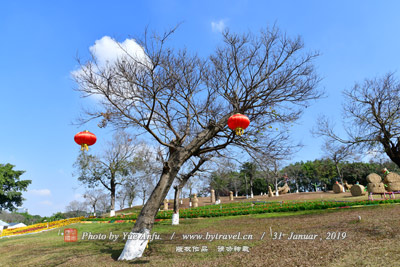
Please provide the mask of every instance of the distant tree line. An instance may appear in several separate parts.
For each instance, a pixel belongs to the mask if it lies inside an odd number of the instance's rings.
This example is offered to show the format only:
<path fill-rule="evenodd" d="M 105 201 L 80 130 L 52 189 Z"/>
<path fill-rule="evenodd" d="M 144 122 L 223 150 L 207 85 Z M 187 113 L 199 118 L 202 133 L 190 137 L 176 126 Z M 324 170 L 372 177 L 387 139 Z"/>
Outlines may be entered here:
<path fill-rule="evenodd" d="M 203 191 L 214 189 L 217 196 L 228 196 L 230 190 L 235 194 L 243 196 L 247 195 L 250 197 L 252 192 L 255 196 L 264 193 L 268 193 L 268 185 L 274 191 L 276 187 L 274 180 L 278 179 L 278 186 L 282 186 L 286 181 L 292 192 L 309 192 L 327 190 L 332 190 L 332 186 L 337 182 L 346 181 L 350 184 L 354 184 L 358 182 L 364 185 L 368 184 L 366 180 L 367 175 L 374 172 L 380 174 L 381 169 L 386 168 L 390 171 L 400 173 L 400 168 L 394 163 L 390 161 L 378 163 L 379 162 L 342 162 L 338 164 L 341 173 L 339 177 L 337 165 L 332 159 L 318 159 L 313 161 L 299 162 L 293 163 L 284 167 L 277 172 L 270 170 L 263 170 L 256 164 L 252 162 L 247 162 L 241 165 L 239 172 L 229 169 L 220 169 L 211 173 L 208 178 L 210 186 Z"/>

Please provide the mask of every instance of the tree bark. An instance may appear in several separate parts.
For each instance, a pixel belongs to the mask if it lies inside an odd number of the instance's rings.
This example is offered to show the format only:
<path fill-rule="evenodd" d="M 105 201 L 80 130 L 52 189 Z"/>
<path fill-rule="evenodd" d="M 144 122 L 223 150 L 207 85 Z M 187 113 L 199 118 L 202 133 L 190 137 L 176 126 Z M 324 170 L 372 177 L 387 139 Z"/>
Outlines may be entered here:
<path fill-rule="evenodd" d="M 111 196 L 111 201 L 110 214 L 111 218 L 113 216 L 115 216 L 115 194 L 116 188 L 115 179 L 116 178 L 112 177 L 110 186 Z"/>
<path fill-rule="evenodd" d="M 251 198 L 254 198 L 253 189 L 253 180 L 251 176 L 250 177 L 250 194 Z"/>
<path fill-rule="evenodd" d="M 388 133 L 384 130 L 383 129 L 384 135 L 383 137 L 379 137 L 378 140 L 383 146 L 385 150 L 386 155 L 399 167 L 400 167 L 400 140 L 398 141 L 396 145 L 391 145 L 390 138 L 386 137 L 388 136 Z"/>
<path fill-rule="evenodd" d="M 197 135 L 197 137 L 188 144 L 185 149 L 181 147 L 170 148 L 170 153 L 168 161 L 164 162 L 164 165 L 160 179 L 146 203 L 143 207 L 131 232 L 132 236 L 136 236 L 136 239 L 128 239 L 122 252 L 118 260 L 130 260 L 141 257 L 149 240 L 140 240 L 149 235 L 154 223 L 155 217 L 172 184 L 182 165 L 193 155 L 201 153 L 200 148 L 203 145 L 213 138 L 217 133 L 223 129 L 227 122 L 229 115 L 225 115 L 217 124 L 214 123 Z M 202 150 L 208 152 L 205 148 Z"/>
<path fill-rule="evenodd" d="M 340 171 L 338 163 L 335 163 L 337 172 L 341 182 L 342 185 L 343 183 L 343 179 L 341 174 Z"/>
<path fill-rule="evenodd" d="M 174 211 L 172 219 L 172 225 L 178 225 L 179 223 L 179 199 L 180 193 L 182 188 L 179 186 L 175 186 L 174 189 L 175 189 L 174 202 Z"/>
<path fill-rule="evenodd" d="M 278 196 L 279 196 L 278 182 L 278 178 L 275 178 L 275 195 Z"/>
<path fill-rule="evenodd" d="M 245 174 L 245 178 L 246 192 L 246 198 L 248 198 L 248 186 L 247 181 L 247 177 Z"/>
<path fill-rule="evenodd" d="M 128 239 L 126 243 L 123 251 L 118 259 L 119 260 L 130 260 L 141 257 L 148 242 L 148 240 L 144 240 L 148 234 L 149 235 L 154 223 L 154 220 L 159 208 L 163 202 L 170 188 L 184 161 L 180 152 L 176 151 L 171 154 L 169 159 L 164 165 L 160 179 L 141 211 L 135 224 L 131 232 L 131 234 L 137 238 Z"/>
<path fill-rule="evenodd" d="M 181 188 L 179 186 L 175 186 L 174 188 L 175 192 L 174 197 L 174 213 L 179 213 L 179 196 L 181 192 Z"/>

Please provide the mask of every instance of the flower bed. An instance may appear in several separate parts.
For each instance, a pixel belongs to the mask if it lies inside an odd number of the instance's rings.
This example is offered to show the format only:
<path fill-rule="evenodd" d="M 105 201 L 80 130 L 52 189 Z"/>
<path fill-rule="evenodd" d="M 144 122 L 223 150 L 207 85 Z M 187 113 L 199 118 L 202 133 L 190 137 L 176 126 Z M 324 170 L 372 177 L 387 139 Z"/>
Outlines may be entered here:
<path fill-rule="evenodd" d="M 44 223 L 41 223 L 19 228 L 7 229 L 3 230 L 0 236 L 0 237 L 5 236 L 10 236 L 24 234 L 29 233 L 33 233 L 64 226 L 81 221 L 84 217 L 76 217 L 78 218 L 73 218 L 62 220 Z"/>

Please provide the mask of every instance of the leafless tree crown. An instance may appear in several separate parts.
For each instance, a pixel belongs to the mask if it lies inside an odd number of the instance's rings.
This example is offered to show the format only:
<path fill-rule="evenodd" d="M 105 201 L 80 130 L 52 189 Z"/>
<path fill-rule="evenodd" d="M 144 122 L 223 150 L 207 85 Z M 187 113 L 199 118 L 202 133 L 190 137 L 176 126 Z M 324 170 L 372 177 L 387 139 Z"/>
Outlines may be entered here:
<path fill-rule="evenodd" d="M 366 79 L 362 84 L 357 83 L 349 90 L 344 91 L 346 101 L 343 106 L 345 118 L 345 127 L 347 134 L 347 138 L 341 138 L 334 132 L 333 126 L 327 118 L 321 118 L 315 131 L 316 135 L 321 135 L 340 142 L 348 146 L 357 146 L 361 151 L 368 150 L 383 146 L 385 152 L 393 162 L 400 166 L 400 118 L 399 114 L 400 108 L 400 82 L 395 78 L 393 73 L 389 73 L 380 78 Z"/>
<path fill-rule="evenodd" d="M 317 53 L 303 53 L 303 43 L 300 38 L 290 38 L 275 28 L 261 31 L 259 35 L 248 34 L 240 35 L 226 31 L 223 35 L 224 43 L 207 59 L 202 59 L 186 50 L 177 50 L 167 47 L 167 41 L 174 30 L 161 35 L 151 35 L 146 33 L 144 39 L 139 42 L 146 56 L 139 57 L 126 51 L 126 56 L 105 67 L 99 66 L 95 57 L 81 65 L 81 70 L 75 74 L 78 89 L 84 96 L 99 95 L 102 99 L 98 110 L 88 110 L 82 122 L 101 118 L 100 126 L 105 126 L 109 123 L 119 128 L 134 127 L 142 133 L 147 131 L 159 144 L 173 150 L 184 146 L 190 155 L 197 155 L 224 148 L 230 144 L 256 149 L 270 145 L 280 134 L 270 125 L 285 124 L 297 120 L 309 101 L 319 98 L 321 94 L 316 89 L 319 79 L 315 72 L 313 61 L 318 55 Z M 236 112 L 246 114 L 252 121 L 244 137 L 237 137 L 226 125 L 227 119 Z M 210 126 L 215 128 L 211 133 Z"/>

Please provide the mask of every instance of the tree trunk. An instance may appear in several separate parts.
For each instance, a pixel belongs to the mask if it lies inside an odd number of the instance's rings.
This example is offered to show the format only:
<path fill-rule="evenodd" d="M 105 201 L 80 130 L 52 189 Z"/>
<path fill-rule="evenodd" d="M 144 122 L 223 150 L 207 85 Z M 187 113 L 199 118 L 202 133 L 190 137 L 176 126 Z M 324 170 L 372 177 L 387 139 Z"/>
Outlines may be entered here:
<path fill-rule="evenodd" d="M 341 182 L 342 185 L 343 183 L 343 179 L 341 174 L 340 171 L 338 164 L 339 163 L 334 164 L 336 165 L 336 169 Z"/>
<path fill-rule="evenodd" d="M 246 190 L 246 198 L 248 198 L 248 186 L 247 181 L 247 177 L 245 174 L 245 178 Z"/>
<path fill-rule="evenodd" d="M 114 178 L 112 178 L 111 181 L 111 200 L 110 217 L 116 216 L 115 215 L 115 195 L 116 187 Z"/>
<path fill-rule="evenodd" d="M 130 260 L 141 257 L 149 240 L 143 240 L 150 232 L 153 226 L 155 217 L 158 211 L 183 163 L 185 163 L 191 156 L 197 152 L 199 148 L 210 140 L 220 131 L 224 128 L 230 115 L 227 115 L 220 119 L 218 124 L 214 123 L 196 136 L 197 137 L 187 145 L 185 150 L 182 148 L 170 148 L 170 155 L 168 161 L 164 163 L 164 165 L 160 179 L 146 203 L 143 207 L 131 232 L 132 236 L 137 237 L 134 239 L 128 239 L 122 252 L 118 260 Z"/>
<path fill-rule="evenodd" d="M 251 176 L 250 179 L 250 194 L 251 198 L 254 198 L 253 189 L 253 180 Z"/>
<path fill-rule="evenodd" d="M 141 257 L 148 242 L 147 236 L 148 237 L 153 226 L 155 217 L 173 182 L 180 168 L 184 161 L 178 151 L 170 155 L 170 159 L 164 165 L 160 180 L 154 189 L 146 203 L 142 209 L 134 226 L 131 232 L 131 236 L 135 238 L 128 239 L 122 252 L 118 260 L 130 260 Z"/>
<path fill-rule="evenodd" d="M 143 207 L 145 204 L 146 194 L 146 190 L 143 191 L 142 205 Z"/>
<path fill-rule="evenodd" d="M 238 197 L 238 193 L 237 186 L 236 182 L 233 183 L 235 193 L 235 197 Z"/>
<path fill-rule="evenodd" d="M 174 211 L 172 219 L 172 225 L 178 225 L 179 223 L 179 196 L 181 192 L 181 188 L 179 186 L 175 186 L 174 188 L 175 192 L 174 199 Z"/>
<path fill-rule="evenodd" d="M 387 136 L 390 134 L 385 131 L 384 132 L 384 137 L 378 139 L 378 140 L 383 146 L 386 154 L 399 168 L 400 166 L 400 152 L 399 154 L 400 141 L 398 141 L 396 145 L 392 145 L 389 138 Z"/>
<path fill-rule="evenodd" d="M 126 194 L 125 193 L 120 204 L 120 209 L 123 209 L 125 205 L 126 198 L 127 198 Z"/>

